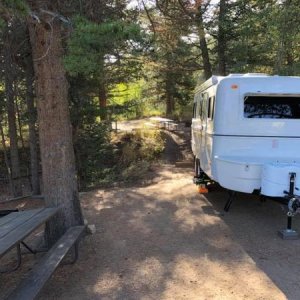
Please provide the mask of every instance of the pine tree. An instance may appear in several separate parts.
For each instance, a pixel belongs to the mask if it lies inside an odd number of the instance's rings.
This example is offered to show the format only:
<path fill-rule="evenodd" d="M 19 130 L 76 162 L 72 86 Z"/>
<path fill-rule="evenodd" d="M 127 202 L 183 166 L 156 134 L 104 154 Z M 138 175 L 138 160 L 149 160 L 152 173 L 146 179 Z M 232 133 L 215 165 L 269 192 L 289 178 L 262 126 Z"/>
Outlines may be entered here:
<path fill-rule="evenodd" d="M 43 180 L 43 185 L 45 200 L 47 206 L 58 206 L 62 208 L 60 212 L 46 226 L 46 236 L 48 244 L 53 244 L 64 232 L 68 228 L 75 225 L 84 224 L 80 207 L 76 176 L 75 160 L 72 139 L 72 129 L 71 125 L 68 98 L 68 84 L 65 71 L 63 64 L 63 56 L 64 52 L 62 42 L 63 27 L 65 20 L 55 9 L 56 8 L 52 1 L 28 1 L 29 8 L 37 14 L 35 19 L 28 17 L 28 24 L 34 65 L 38 116 L 40 146 Z"/>

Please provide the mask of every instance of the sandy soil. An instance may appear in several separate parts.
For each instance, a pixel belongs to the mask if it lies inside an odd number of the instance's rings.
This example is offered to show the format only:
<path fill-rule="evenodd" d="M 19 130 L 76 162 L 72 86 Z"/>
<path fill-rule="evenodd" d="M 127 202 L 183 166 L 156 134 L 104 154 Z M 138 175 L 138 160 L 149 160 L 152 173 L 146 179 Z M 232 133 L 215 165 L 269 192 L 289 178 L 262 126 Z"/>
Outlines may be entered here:
<path fill-rule="evenodd" d="M 170 163 L 153 168 L 154 179 L 151 184 L 142 187 L 118 188 L 89 192 L 82 195 L 82 205 L 85 216 L 90 224 L 95 224 L 97 229 L 96 233 L 85 237 L 81 243 L 79 260 L 74 266 L 60 266 L 41 293 L 40 299 L 269 299 L 300 299 L 300 262 L 299 257 L 300 241 L 282 241 L 275 233 L 285 225 L 285 217 L 279 204 L 271 202 L 262 203 L 254 196 L 240 195 L 233 204 L 229 213 L 223 214 L 227 193 L 219 188 L 205 196 L 198 194 L 192 182 L 192 173 L 190 169 L 176 168 Z M 2 300 L 32 266 L 35 260 L 31 255 L 26 255 L 21 269 L 13 274 L 0 275 L 0 297 Z M 300 229 L 300 224 L 296 217 L 295 228 Z"/>

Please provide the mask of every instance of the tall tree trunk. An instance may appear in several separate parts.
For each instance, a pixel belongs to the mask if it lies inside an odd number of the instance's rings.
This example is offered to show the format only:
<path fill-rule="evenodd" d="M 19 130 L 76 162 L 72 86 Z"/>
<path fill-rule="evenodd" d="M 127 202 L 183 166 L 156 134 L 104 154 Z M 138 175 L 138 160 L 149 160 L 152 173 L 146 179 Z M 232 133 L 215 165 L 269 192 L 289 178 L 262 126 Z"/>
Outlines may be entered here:
<path fill-rule="evenodd" d="M 34 94 L 33 89 L 34 73 L 33 66 L 32 57 L 31 55 L 26 58 L 25 66 L 26 88 L 26 100 L 28 116 L 29 137 L 30 157 L 30 162 L 32 193 L 36 195 L 40 194 L 39 169 L 38 150 L 38 139 L 36 131 L 36 114 L 34 102 Z"/>
<path fill-rule="evenodd" d="M 0 127 L 1 141 L 3 149 L 4 157 L 4 159 L 7 171 L 9 183 L 9 186 L 11 194 L 15 193 L 14 192 L 14 188 L 12 180 L 11 171 L 9 160 L 8 158 L 6 144 L 4 132 L 1 120 L 0 121 Z"/>
<path fill-rule="evenodd" d="M 19 99 L 15 98 L 15 105 L 17 118 L 17 122 L 18 126 L 19 134 L 20 139 L 23 151 L 25 150 L 25 145 L 23 135 L 22 129 L 21 116 L 19 107 L 18 100 Z M 17 95 L 17 93 L 14 94 Z"/>
<path fill-rule="evenodd" d="M 99 98 L 100 112 L 100 116 L 101 120 L 107 120 L 107 95 L 105 86 L 103 82 L 101 82 L 99 86 Z"/>
<path fill-rule="evenodd" d="M 47 206 L 57 206 L 61 207 L 60 213 L 50 220 L 46 226 L 46 240 L 49 245 L 53 244 L 65 231 L 69 227 L 83 223 L 83 221 L 78 192 L 75 163 L 74 152 L 72 140 L 72 131 L 68 101 L 68 85 L 62 59 L 63 52 L 60 20 L 46 13 L 40 15 L 40 22 L 34 22 L 29 19 L 29 26 L 30 38 L 33 56 L 35 77 L 38 117 L 40 145 L 43 179 L 43 185 L 45 200 Z M 42 7 L 43 1 L 30 1 L 33 9 L 37 10 Z"/>
<path fill-rule="evenodd" d="M 282 33 L 283 40 L 283 44 L 285 52 L 286 68 L 287 66 L 285 73 L 287 75 L 294 75 L 295 71 L 294 64 L 295 64 L 294 53 L 298 53 L 295 50 L 294 45 L 297 45 L 298 42 L 296 38 L 295 40 L 296 32 L 300 30 L 294 25 L 296 23 L 297 17 L 294 16 L 292 12 L 298 9 L 299 11 L 299 2 L 297 1 L 293 5 L 293 1 L 289 0 L 284 1 L 284 14 L 283 35 Z M 292 31 L 291 35 L 286 33 L 289 32 L 291 28 L 297 28 L 297 29 Z"/>
<path fill-rule="evenodd" d="M 174 97 L 169 93 L 167 93 L 166 98 L 166 115 L 167 117 L 171 117 L 174 111 Z"/>
<path fill-rule="evenodd" d="M 275 73 L 282 75 L 294 75 L 294 62 L 293 51 L 294 53 L 293 44 L 294 42 L 298 43 L 297 39 L 295 39 L 296 34 L 298 31 L 298 27 L 294 25 L 298 17 L 293 16 L 293 11 L 299 7 L 298 3 L 294 8 L 291 0 L 285 0 L 280 7 L 281 8 L 280 17 L 277 22 L 279 36 L 278 37 L 278 44 L 276 48 L 277 56 L 275 67 Z"/>
<path fill-rule="evenodd" d="M 14 96 L 13 86 L 14 76 L 14 67 L 12 58 L 11 37 L 10 29 L 8 27 L 5 32 L 4 43 L 4 65 L 5 73 L 4 71 L 5 81 L 5 91 L 7 104 L 8 122 L 9 133 L 10 145 L 10 154 L 11 166 L 13 185 L 13 196 L 17 197 L 22 195 L 22 189 L 20 175 L 21 177 L 18 144 L 15 109 Z"/>
<path fill-rule="evenodd" d="M 203 64 L 204 75 L 206 79 L 210 78 L 212 75 L 212 70 L 209 55 L 206 39 L 202 12 L 201 10 L 201 6 L 198 7 L 198 12 L 196 18 L 197 18 L 196 22 L 197 24 L 199 37 L 201 54 L 202 58 Z"/>
<path fill-rule="evenodd" d="M 174 81 L 172 75 L 172 73 L 168 72 L 167 71 L 166 78 L 166 85 L 165 89 L 166 95 L 166 115 L 167 117 L 171 117 L 172 116 L 175 109 L 174 92 Z M 171 65 L 170 63 L 169 66 Z M 170 62 L 171 64 L 171 61 Z"/>
<path fill-rule="evenodd" d="M 225 76 L 226 74 L 226 16 L 227 0 L 220 0 L 219 7 L 218 28 L 218 39 L 217 43 L 218 61 L 218 71 L 219 75 Z"/>

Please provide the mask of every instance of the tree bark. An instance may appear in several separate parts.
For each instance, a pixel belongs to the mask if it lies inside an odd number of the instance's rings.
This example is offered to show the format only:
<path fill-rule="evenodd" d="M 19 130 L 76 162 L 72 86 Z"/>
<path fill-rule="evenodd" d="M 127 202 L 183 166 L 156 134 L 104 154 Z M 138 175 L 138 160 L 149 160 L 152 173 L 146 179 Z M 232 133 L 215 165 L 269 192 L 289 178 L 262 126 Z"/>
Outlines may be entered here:
<path fill-rule="evenodd" d="M 203 64 L 204 75 L 206 79 L 209 79 L 212 75 L 212 70 L 209 55 L 206 39 L 205 35 L 205 31 L 203 22 L 203 18 L 201 8 L 201 6 L 198 7 L 198 12 L 196 16 L 197 20 L 196 22 L 198 27 L 199 38 L 200 42 L 200 47 Z"/>
<path fill-rule="evenodd" d="M 166 93 L 166 116 L 171 118 L 175 109 L 174 90 L 174 84 L 175 84 L 172 76 L 173 74 L 169 72 L 167 72 L 166 77 L 166 85 L 165 89 Z M 171 60 L 169 60 L 170 62 L 171 64 Z M 170 67 L 170 64 L 169 65 Z"/>
<path fill-rule="evenodd" d="M 11 172 L 13 183 L 13 196 L 17 197 L 22 195 L 22 187 L 20 177 L 21 173 L 20 170 L 20 166 L 18 146 L 17 130 L 16 125 L 16 118 L 14 98 L 13 84 L 14 78 L 14 67 L 12 58 L 11 39 L 11 35 L 10 30 L 8 27 L 5 31 L 4 44 L 4 62 L 5 90 L 7 104 L 8 122 L 10 145 L 10 147 Z"/>
<path fill-rule="evenodd" d="M 171 117 L 174 111 L 174 97 L 169 93 L 167 93 L 166 98 L 166 115 L 167 117 Z"/>
<path fill-rule="evenodd" d="M 107 96 L 106 89 L 104 83 L 101 82 L 99 86 L 99 98 L 100 112 L 100 116 L 101 120 L 106 121 L 107 119 Z"/>
<path fill-rule="evenodd" d="M 1 120 L 0 121 L 0 127 L 1 141 L 3 149 L 4 154 L 4 158 L 7 171 L 8 176 L 9 184 L 10 191 L 13 196 L 14 193 L 14 188 L 12 180 L 11 171 L 10 165 L 7 152 L 6 144 L 4 132 Z"/>
<path fill-rule="evenodd" d="M 39 169 L 38 150 L 38 139 L 36 129 L 36 114 L 34 102 L 34 93 L 33 89 L 34 75 L 32 56 L 31 55 L 26 58 L 25 65 L 26 89 L 26 100 L 28 115 L 29 138 L 30 156 L 30 162 L 32 193 L 36 195 L 40 194 Z"/>
<path fill-rule="evenodd" d="M 218 71 L 219 75 L 225 76 L 226 74 L 226 26 L 225 21 L 226 23 L 226 7 L 227 5 L 226 0 L 220 0 L 219 6 L 218 29 L 218 39 L 217 43 L 218 61 Z"/>
<path fill-rule="evenodd" d="M 60 20 L 46 13 L 40 15 L 40 22 L 28 21 L 34 65 L 39 129 L 40 147 L 43 178 L 43 187 L 46 205 L 49 206 L 57 206 L 61 207 L 61 211 L 46 224 L 46 240 L 48 245 L 52 245 L 69 227 L 76 225 L 83 224 L 77 185 L 74 152 L 72 140 L 72 131 L 68 101 L 68 85 L 62 59 L 63 52 Z M 31 1 L 33 8 L 36 9 L 37 2 Z M 42 5 L 39 1 L 38 4 Z"/>
<path fill-rule="evenodd" d="M 25 150 L 25 145 L 23 136 L 22 127 L 21 116 L 18 102 L 18 98 L 16 96 L 15 101 L 15 105 L 17 120 L 18 127 L 19 133 L 19 137 L 21 142 L 23 153 Z M 18 94 L 15 88 L 15 95 L 17 95 Z M 15 87 L 16 89 L 16 86 Z"/>

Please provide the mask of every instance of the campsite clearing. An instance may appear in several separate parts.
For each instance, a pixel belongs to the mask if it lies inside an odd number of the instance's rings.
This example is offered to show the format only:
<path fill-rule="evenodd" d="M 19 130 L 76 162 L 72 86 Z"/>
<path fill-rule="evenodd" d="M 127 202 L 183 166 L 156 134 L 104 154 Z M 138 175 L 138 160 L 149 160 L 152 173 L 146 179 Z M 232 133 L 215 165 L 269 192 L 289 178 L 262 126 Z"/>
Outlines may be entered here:
<path fill-rule="evenodd" d="M 298 280 L 300 273 L 300 263 L 298 259 L 300 241 L 282 241 L 275 232 L 285 226 L 285 217 L 279 204 L 271 202 L 262 203 L 254 196 L 241 196 L 233 204 L 229 213 L 225 214 L 223 208 L 227 193 L 222 189 L 218 189 L 204 197 L 198 194 L 192 182 L 193 173 L 191 169 L 176 168 L 170 163 L 153 167 L 151 178 L 155 178 L 148 185 L 125 188 L 116 187 L 108 190 L 96 190 L 81 195 L 84 214 L 90 224 L 96 224 L 96 233 L 85 238 L 80 250 L 81 255 L 76 265 L 70 266 L 61 266 L 47 283 L 39 299 L 203 299 L 298 299 L 300 291 Z M 0 299 L 4 298 L 33 264 L 35 260 L 30 256 L 25 256 L 23 267 L 18 271 L 11 274 L 0 275 Z M 184 142 L 172 133 L 169 138 L 178 144 Z M 296 229 L 300 229 L 299 220 L 296 216 L 294 224 Z M 20 201 L 19 206 L 23 208 L 26 202 Z M 35 200 L 31 205 L 37 204 L 39 200 Z"/>

